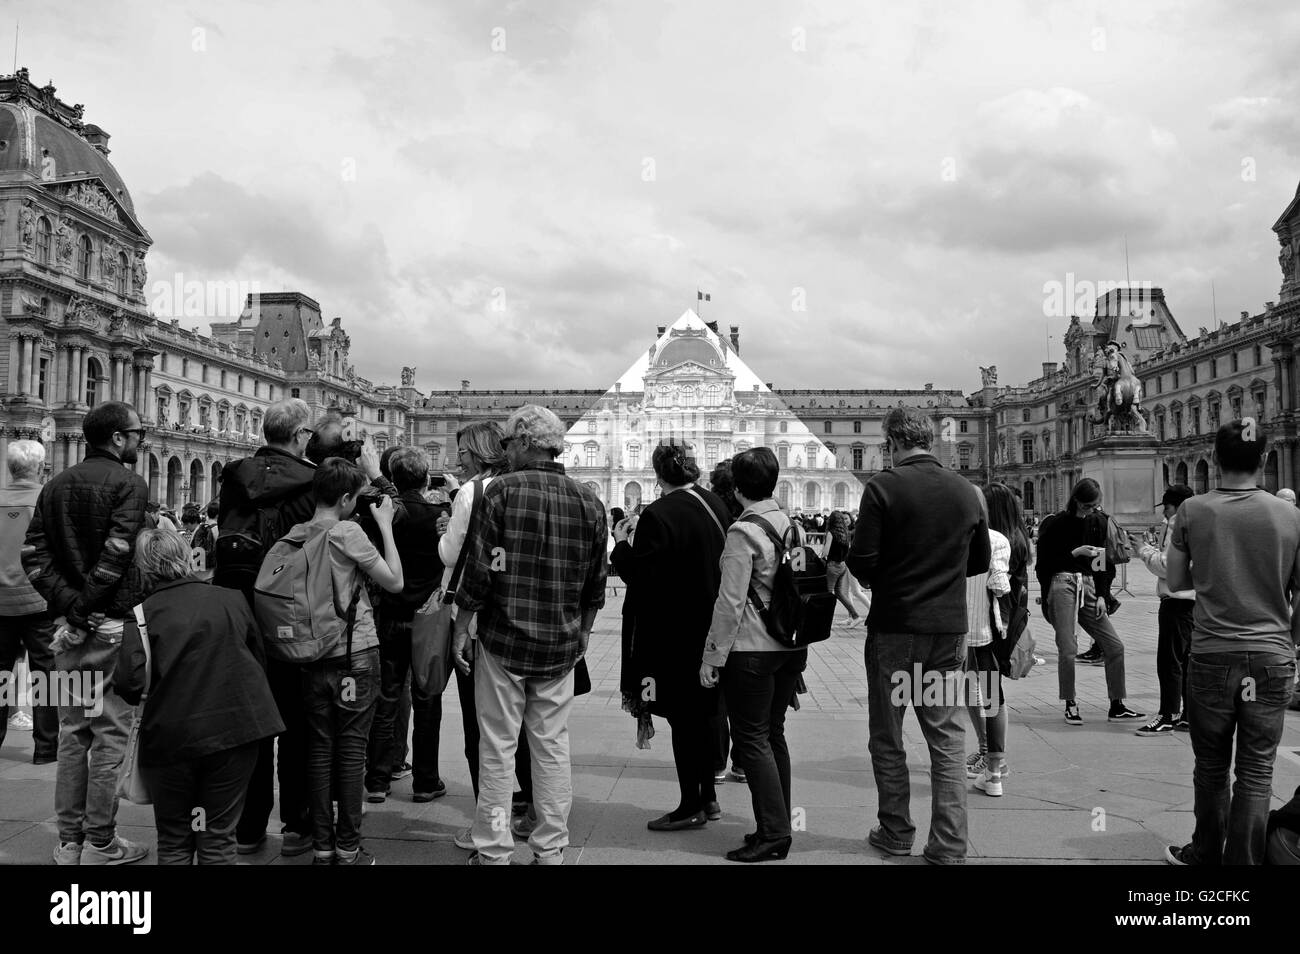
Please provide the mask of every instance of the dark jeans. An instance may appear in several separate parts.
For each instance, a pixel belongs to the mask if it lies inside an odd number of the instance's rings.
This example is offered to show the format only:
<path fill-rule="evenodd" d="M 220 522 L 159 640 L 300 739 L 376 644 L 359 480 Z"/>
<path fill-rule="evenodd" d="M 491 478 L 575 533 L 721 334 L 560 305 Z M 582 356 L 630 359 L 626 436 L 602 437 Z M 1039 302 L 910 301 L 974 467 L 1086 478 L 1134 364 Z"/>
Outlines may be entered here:
<path fill-rule="evenodd" d="M 46 680 L 48 696 L 49 675 L 55 668 L 51 645 L 54 625 L 47 613 L 12 617 L 0 617 L 0 673 L 8 673 L 11 681 L 14 668 L 25 647 L 30 673 Z M 53 698 L 45 698 L 42 704 L 32 706 L 33 720 L 33 759 L 57 757 L 59 724 L 58 708 Z M 0 747 L 4 744 L 8 725 L 9 707 L 3 702 L 8 693 L 0 693 Z"/>
<path fill-rule="evenodd" d="M 382 619 L 379 626 L 380 656 L 379 693 L 369 739 L 365 788 L 372 792 L 388 792 L 394 770 L 404 748 L 405 738 L 398 744 L 395 728 L 399 723 L 401 697 L 411 672 L 411 622 Z M 411 717 L 414 726 L 413 741 L 413 792 L 432 792 L 440 785 L 439 758 L 441 695 L 426 695 L 411 684 L 410 693 Z"/>
<path fill-rule="evenodd" d="M 1158 616 L 1157 672 L 1160 689 L 1160 714 L 1171 718 L 1182 712 L 1192 625 L 1192 617 L 1195 604 L 1193 600 L 1166 598 L 1160 601 Z"/>
<path fill-rule="evenodd" d="M 806 666 L 807 650 L 767 652 L 731 652 L 722 675 L 737 764 L 745 771 L 760 840 L 773 840 L 791 835 L 791 781 L 789 752 L 784 731 L 786 711 L 794 694 L 799 676 Z"/>
<path fill-rule="evenodd" d="M 152 801 L 157 832 L 157 861 L 159 865 L 192 865 L 197 851 L 197 863 L 233 865 L 236 860 L 236 826 L 241 814 L 250 778 L 258 761 L 260 743 L 253 742 L 195 759 L 169 763 L 165 766 L 142 768 L 142 774 Z"/>
<path fill-rule="evenodd" d="M 1296 674 L 1295 656 L 1246 652 L 1192 654 L 1188 669 L 1188 711 L 1195 762 L 1193 855 L 1197 864 L 1216 865 L 1260 864 L 1264 862 L 1273 767 Z M 1229 772 L 1236 738 L 1235 784 L 1229 789 Z"/>
<path fill-rule="evenodd" d="M 268 738 L 258 743 L 258 759 L 250 780 L 242 812 L 237 827 L 238 842 L 255 845 L 265 835 L 275 800 L 275 784 L 278 773 L 280 816 L 284 832 L 305 835 L 312 831 L 307 781 L 306 710 L 303 694 L 302 665 L 267 659 L 267 679 L 286 729 L 278 738 L 279 759 L 276 763 L 276 739 Z"/>
<path fill-rule="evenodd" d="M 715 775 L 725 773 L 727 769 L 729 753 L 732 763 L 736 762 L 735 752 L 731 742 L 731 736 L 725 698 L 725 693 L 718 693 L 719 702 L 714 733 L 714 751 L 713 760 Z"/>
<path fill-rule="evenodd" d="M 338 849 L 350 851 L 359 848 L 362 817 L 362 793 L 367 742 L 378 696 L 380 661 L 377 649 L 354 655 L 351 668 L 343 656 L 301 666 L 303 691 L 306 706 L 308 782 L 314 848 L 318 851 Z M 337 800 L 337 826 L 331 802 Z"/>
<path fill-rule="evenodd" d="M 910 784 L 903 740 L 903 719 L 909 699 L 895 705 L 895 689 L 900 678 L 912 685 L 919 665 L 922 684 L 958 679 L 964 656 L 964 637 L 870 632 L 865 646 L 866 666 L 869 694 L 869 750 L 878 793 L 878 817 L 886 839 L 899 847 L 911 847 L 916 829 L 910 814 Z M 962 698 L 959 687 L 951 694 L 942 692 L 937 704 L 926 704 L 926 695 L 910 699 L 930 752 L 932 801 L 931 826 L 924 856 L 935 863 L 963 863 L 967 853 L 967 829 L 964 728 L 960 716 Z"/>

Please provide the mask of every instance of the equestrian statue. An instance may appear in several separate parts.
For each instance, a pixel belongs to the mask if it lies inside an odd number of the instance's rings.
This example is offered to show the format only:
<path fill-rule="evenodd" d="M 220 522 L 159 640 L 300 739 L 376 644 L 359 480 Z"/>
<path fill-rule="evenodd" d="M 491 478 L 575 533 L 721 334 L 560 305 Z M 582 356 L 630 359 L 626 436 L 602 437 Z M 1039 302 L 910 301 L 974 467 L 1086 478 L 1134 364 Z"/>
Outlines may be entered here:
<path fill-rule="evenodd" d="M 1096 387 L 1098 403 L 1096 413 L 1088 418 L 1092 424 L 1104 424 L 1108 433 L 1147 434 L 1149 429 L 1140 408 L 1142 394 L 1140 382 L 1123 352 L 1125 345 L 1110 340 L 1103 349 L 1098 349 L 1093 358 L 1092 370 L 1098 377 Z"/>

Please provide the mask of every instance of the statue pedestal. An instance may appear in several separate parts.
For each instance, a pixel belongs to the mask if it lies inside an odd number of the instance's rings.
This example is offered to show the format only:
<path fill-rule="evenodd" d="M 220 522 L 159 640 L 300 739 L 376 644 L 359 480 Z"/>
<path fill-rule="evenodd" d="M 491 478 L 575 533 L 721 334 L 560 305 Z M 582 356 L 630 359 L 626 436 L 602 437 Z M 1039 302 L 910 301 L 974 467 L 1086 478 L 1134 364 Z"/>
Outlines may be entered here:
<path fill-rule="evenodd" d="M 1125 529 L 1136 533 L 1160 521 L 1155 509 L 1162 498 L 1163 488 L 1158 465 L 1160 441 L 1152 435 L 1111 434 L 1084 445 L 1078 455 L 1083 476 L 1096 480 L 1102 488 L 1103 507 Z"/>

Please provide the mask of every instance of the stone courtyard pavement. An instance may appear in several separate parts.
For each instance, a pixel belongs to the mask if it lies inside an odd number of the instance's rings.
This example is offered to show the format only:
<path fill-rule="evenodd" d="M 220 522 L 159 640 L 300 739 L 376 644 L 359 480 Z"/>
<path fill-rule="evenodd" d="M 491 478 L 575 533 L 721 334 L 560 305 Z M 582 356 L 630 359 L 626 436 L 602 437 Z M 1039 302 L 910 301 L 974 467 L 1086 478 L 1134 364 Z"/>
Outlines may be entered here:
<path fill-rule="evenodd" d="M 1101 667 L 1080 666 L 1078 694 L 1085 725 L 1065 726 L 1056 689 L 1056 654 L 1050 631 L 1033 606 L 1032 629 L 1045 663 L 1024 680 L 1006 684 L 1011 711 L 1005 796 L 994 799 L 972 789 L 968 797 L 971 863 L 1161 863 L 1164 844 L 1188 841 L 1193 827 L 1192 752 L 1187 734 L 1138 739 L 1132 727 L 1106 723 L 1107 700 Z M 703 829 L 678 833 L 650 833 L 644 823 L 677 804 L 667 724 L 657 720 L 652 750 L 636 750 L 634 723 L 620 708 L 618 691 L 620 596 L 612 592 L 588 651 L 594 692 L 577 700 L 571 724 L 575 796 L 568 864 L 725 864 L 721 856 L 753 828 L 748 790 L 732 781 L 718 789 L 725 817 Z M 928 825 L 929 779 L 924 743 L 913 715 L 905 723 L 919 853 L 910 858 L 884 858 L 863 840 L 875 821 L 876 793 L 867 752 L 867 711 L 862 653 L 864 629 L 843 627 L 811 651 L 801 712 L 791 713 L 787 726 L 793 764 L 793 801 L 806 823 L 786 864 L 920 864 L 919 850 Z M 380 864 L 462 864 L 466 857 L 451 840 L 470 820 L 473 804 L 464 759 L 458 702 L 453 688 L 445 700 L 441 768 L 449 795 L 429 804 L 412 803 L 409 779 L 395 783 L 387 804 L 369 807 L 363 832 Z M 31 766 L 31 733 L 11 730 L 0 756 L 0 864 L 49 864 L 55 837 L 53 797 L 55 765 Z M 1124 605 L 1113 621 L 1125 643 L 1130 705 L 1149 714 L 1157 708 L 1155 579 L 1137 562 L 1128 567 L 1128 593 L 1117 593 Z M 1290 712 L 1274 775 L 1274 806 L 1289 798 L 1300 782 L 1300 712 Z M 152 810 L 122 803 L 118 821 L 125 837 L 153 846 Z M 249 863 L 300 864 L 311 858 L 281 859 L 275 837 Z M 525 861 L 529 852 L 521 845 L 515 860 Z"/>

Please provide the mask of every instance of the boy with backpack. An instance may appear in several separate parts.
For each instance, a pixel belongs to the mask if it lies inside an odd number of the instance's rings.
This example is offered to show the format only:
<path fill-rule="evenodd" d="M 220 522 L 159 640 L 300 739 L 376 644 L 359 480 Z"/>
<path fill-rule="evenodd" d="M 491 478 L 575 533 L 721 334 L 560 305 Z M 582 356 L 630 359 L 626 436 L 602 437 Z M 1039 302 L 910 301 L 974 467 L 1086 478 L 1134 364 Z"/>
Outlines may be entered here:
<path fill-rule="evenodd" d="M 312 486 L 316 507 L 312 519 L 293 528 L 270 549 L 256 580 L 254 607 L 269 656 L 299 667 L 306 706 L 308 785 L 315 864 L 372 865 L 375 859 L 361 846 L 362 792 L 367 742 L 379 690 L 380 663 L 374 614 L 363 584 L 367 576 L 388 593 L 400 593 L 404 586 L 402 565 L 393 535 L 393 500 L 385 495 L 369 506 L 383 543 L 382 557 L 358 523 L 349 519 L 356 509 L 358 492 L 368 483 L 362 469 L 339 458 L 328 458 L 317 468 Z M 338 802 L 337 826 L 331 801 Z"/>

